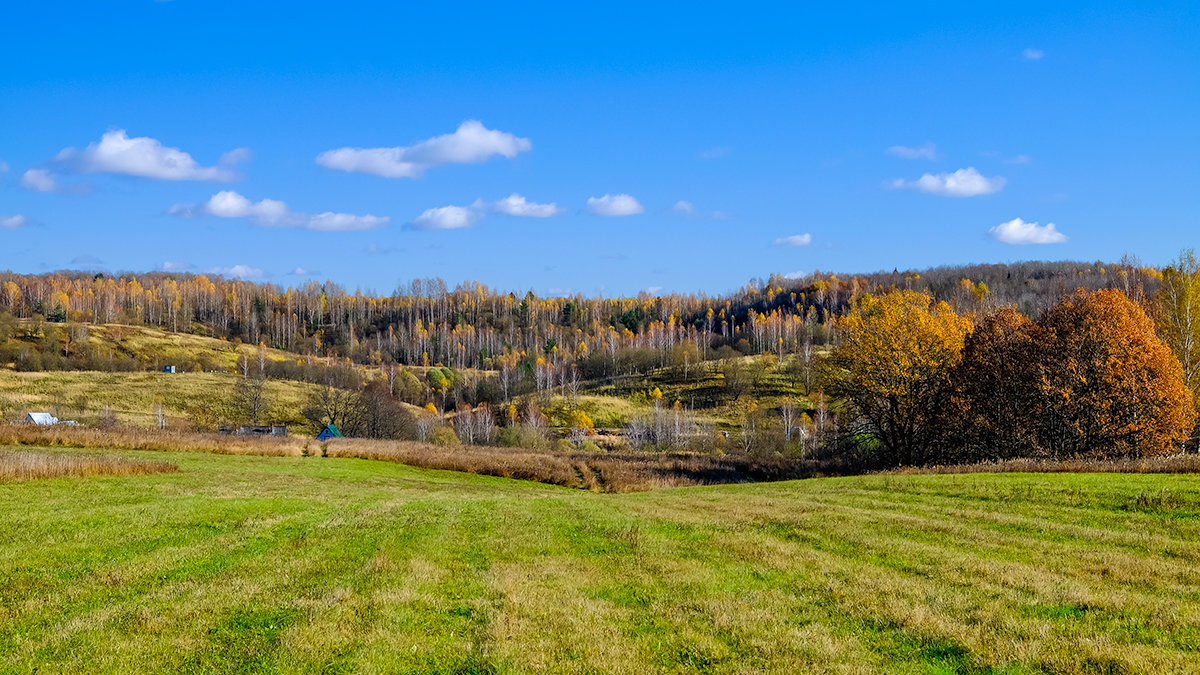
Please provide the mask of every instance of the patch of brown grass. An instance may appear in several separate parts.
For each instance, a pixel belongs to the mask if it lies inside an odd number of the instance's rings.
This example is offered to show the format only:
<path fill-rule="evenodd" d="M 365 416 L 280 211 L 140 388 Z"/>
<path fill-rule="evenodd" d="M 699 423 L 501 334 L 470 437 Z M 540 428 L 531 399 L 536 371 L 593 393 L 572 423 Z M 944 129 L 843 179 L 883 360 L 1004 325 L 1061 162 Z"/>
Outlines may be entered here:
<path fill-rule="evenodd" d="M 147 461 L 113 456 L 39 453 L 23 451 L 0 453 L 0 481 L 7 480 L 19 481 L 63 477 L 120 476 L 127 476 L 179 472 L 178 465 L 169 462 Z"/>
<path fill-rule="evenodd" d="M 940 465 L 920 467 L 903 467 L 882 473 L 907 475 L 924 474 L 998 473 L 1136 473 L 1149 474 L 1170 473 L 1177 474 L 1200 473 L 1200 454 L 1179 454 L 1175 455 L 1141 458 L 1048 460 L 1038 459 L 1016 459 L 956 465 Z"/>
<path fill-rule="evenodd" d="M 844 475 L 848 468 L 835 461 L 800 461 L 777 457 L 724 456 L 689 453 L 638 453 L 604 454 L 487 446 L 468 446 L 446 447 L 414 442 L 353 439 L 339 439 L 328 444 L 328 456 L 392 461 L 427 468 L 452 470 L 539 482 L 603 492 L 627 492 L 669 487 L 785 480 L 828 475 Z"/>
<path fill-rule="evenodd" d="M 338 439 L 323 443 L 303 437 L 249 437 L 123 428 L 110 430 L 71 426 L 42 427 L 19 424 L 0 426 L 0 445 L 112 449 L 274 456 L 322 456 L 391 461 L 424 468 L 450 470 L 545 483 L 602 492 L 628 492 L 682 486 L 773 481 L 853 473 L 850 467 L 834 460 L 802 461 L 780 457 L 683 453 L 600 453 L 487 446 L 441 446 L 411 441 L 386 441 L 362 439 Z"/>
<path fill-rule="evenodd" d="M 144 450 L 166 452 L 202 452 L 220 454 L 279 456 L 302 456 L 306 449 L 320 444 L 306 438 L 265 438 L 136 429 L 123 429 L 109 430 L 63 425 L 48 427 L 20 424 L 0 425 L 0 445 L 22 445 L 51 447 Z M 314 451 L 319 454 L 319 447 Z"/>

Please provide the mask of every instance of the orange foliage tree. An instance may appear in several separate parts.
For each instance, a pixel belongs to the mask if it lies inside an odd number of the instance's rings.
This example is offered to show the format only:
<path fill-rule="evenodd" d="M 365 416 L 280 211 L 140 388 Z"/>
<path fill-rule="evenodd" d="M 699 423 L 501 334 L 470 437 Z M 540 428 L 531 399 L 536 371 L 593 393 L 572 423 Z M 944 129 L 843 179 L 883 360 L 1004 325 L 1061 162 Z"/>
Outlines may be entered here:
<path fill-rule="evenodd" d="M 956 314 L 947 304 L 922 293 L 904 290 L 877 297 L 866 296 L 855 311 L 841 323 L 841 341 L 832 353 L 830 392 L 850 403 L 857 415 L 856 432 L 874 437 L 873 446 L 879 461 L 890 464 L 919 464 L 934 461 L 943 445 L 948 429 L 945 418 L 951 398 L 950 373 L 960 360 L 969 322 Z"/>
<path fill-rule="evenodd" d="M 1183 368 L 1143 310 L 1118 290 L 1079 291 L 1043 313 L 1034 323 L 1006 309 L 988 318 L 967 342 L 963 364 L 956 369 L 955 381 L 965 408 L 971 443 L 982 458 L 1021 456 L 1078 457 L 1148 456 L 1169 453 L 1188 438 L 1196 419 L 1191 392 L 1184 383 Z"/>

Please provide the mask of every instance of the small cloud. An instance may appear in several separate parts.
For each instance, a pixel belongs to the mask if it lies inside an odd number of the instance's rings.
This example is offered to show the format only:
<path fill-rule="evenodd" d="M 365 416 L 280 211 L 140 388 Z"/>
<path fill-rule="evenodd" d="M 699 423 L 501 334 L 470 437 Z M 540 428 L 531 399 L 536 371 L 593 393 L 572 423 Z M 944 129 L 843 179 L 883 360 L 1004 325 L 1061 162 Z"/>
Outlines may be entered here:
<path fill-rule="evenodd" d="M 9 216 L 0 216 L 0 229 L 15 229 L 23 226 L 29 224 L 29 220 L 25 215 L 20 214 Z"/>
<path fill-rule="evenodd" d="M 160 269 L 165 272 L 171 273 L 186 272 L 195 268 L 191 263 L 183 262 L 178 262 L 166 261 L 161 264 Z"/>
<path fill-rule="evenodd" d="M 791 280 L 794 280 L 802 278 L 805 276 L 805 272 L 801 271 L 793 271 L 793 272 L 782 274 L 783 278 Z"/>
<path fill-rule="evenodd" d="M 659 295 L 663 290 L 663 286 L 652 286 L 645 289 L 645 292 L 651 295 Z"/>
<path fill-rule="evenodd" d="M 309 277 L 313 277 L 319 275 L 320 271 L 316 270 L 312 270 L 302 267 L 296 267 L 290 274 L 294 276 Z"/>
<path fill-rule="evenodd" d="M 527 201 L 525 197 L 517 193 L 513 193 L 507 197 L 490 204 L 491 209 L 497 212 L 513 216 L 524 217 L 545 218 L 561 214 L 564 210 L 555 203 L 541 204 Z M 476 201 L 477 206 L 487 206 L 482 201 Z"/>
<path fill-rule="evenodd" d="M 369 255 L 387 255 L 399 251 L 400 249 L 393 247 L 385 247 L 375 243 L 371 243 L 366 247 L 365 252 Z"/>
<path fill-rule="evenodd" d="M 1000 191 L 1006 183 L 1006 179 L 998 176 L 990 178 L 983 176 L 973 166 L 950 173 L 932 174 L 927 173 L 915 181 L 908 181 L 897 179 L 886 184 L 891 189 L 912 189 L 931 194 L 950 197 L 969 197 L 990 194 Z"/>
<path fill-rule="evenodd" d="M 680 200 L 673 205 L 671 210 L 676 213 L 686 215 L 694 215 L 696 211 L 694 205 L 690 202 L 684 200 Z"/>
<path fill-rule="evenodd" d="M 237 164 L 251 160 L 253 157 L 253 153 L 249 148 L 241 147 L 225 153 L 219 158 L 218 163 L 220 166 L 231 167 Z"/>
<path fill-rule="evenodd" d="M 194 180 L 229 181 L 237 178 L 236 173 L 225 167 L 205 167 L 198 164 L 191 155 L 177 148 L 165 146 L 157 139 L 146 137 L 129 137 L 123 128 L 104 133 L 99 143 L 91 143 L 82 152 L 70 147 L 62 150 L 50 161 L 74 173 L 107 173 L 142 177 L 165 180 Z"/>
<path fill-rule="evenodd" d="M 294 212 L 282 201 L 267 199 L 255 202 L 234 191 L 225 190 L 217 193 L 204 204 L 176 204 L 168 209 L 167 214 L 183 218 L 192 218 L 203 215 L 208 215 L 221 218 L 246 218 L 261 226 L 292 227 L 319 231 L 353 231 L 371 229 L 388 223 L 390 218 L 371 215 L 362 215 L 328 212 L 309 214 Z"/>
<path fill-rule="evenodd" d="M 1043 49 L 1027 48 L 1022 51 L 1022 56 L 1027 60 L 1039 60 L 1043 58 L 1044 54 Z"/>
<path fill-rule="evenodd" d="M 455 132 L 426 140 L 411 146 L 368 148 L 345 147 L 324 152 L 317 157 L 318 164 L 327 168 L 350 172 L 364 173 L 391 178 L 417 178 L 429 168 L 451 164 L 481 163 L 496 154 L 510 159 L 518 154 L 532 149 L 531 141 L 506 132 L 488 129 L 480 121 L 468 120 L 462 123 Z"/>
<path fill-rule="evenodd" d="M 69 264 L 79 266 L 101 266 L 105 264 L 104 261 L 95 256 L 88 254 L 82 254 L 72 259 Z"/>
<path fill-rule="evenodd" d="M 1031 163 L 1032 159 L 1028 156 L 1024 154 L 1019 154 L 1015 156 L 1010 158 L 1006 158 L 1004 161 L 1009 164 L 1020 165 L 1025 165 Z"/>
<path fill-rule="evenodd" d="M 238 264 L 231 267 L 216 267 L 207 269 L 205 273 L 210 274 L 245 280 L 262 278 L 264 274 L 263 270 L 245 265 Z"/>
<path fill-rule="evenodd" d="M 587 200 L 587 207 L 594 214 L 607 217 L 636 215 L 644 212 L 644 208 L 633 196 L 626 194 L 620 194 L 614 195 L 606 194 L 600 198 L 592 197 Z"/>
<path fill-rule="evenodd" d="M 735 217 L 733 213 L 728 212 L 720 210 L 712 212 L 712 218 L 720 220 L 729 220 Z"/>
<path fill-rule="evenodd" d="M 1057 230 L 1054 223 L 1048 223 L 1044 226 L 1040 226 L 1037 222 L 1025 222 L 1020 217 L 993 227 L 989 231 L 993 238 L 1004 243 L 1013 245 L 1062 243 L 1067 241 L 1068 237 Z"/>
<path fill-rule="evenodd" d="M 59 188 L 53 175 L 47 169 L 30 169 L 24 173 L 19 184 L 25 189 L 40 192 L 54 192 Z"/>
<path fill-rule="evenodd" d="M 905 159 L 926 159 L 933 160 L 938 158 L 935 144 L 930 142 L 917 147 L 909 147 L 897 145 L 889 147 L 885 152 L 890 155 Z"/>
<path fill-rule="evenodd" d="M 427 209 L 411 223 L 411 228 L 418 230 L 440 230 L 470 228 L 474 226 L 480 218 L 479 212 L 471 207 L 459 206 L 447 206 Z"/>
<path fill-rule="evenodd" d="M 771 245 L 777 247 L 802 247 L 810 245 L 812 240 L 811 234 L 806 233 L 804 234 L 794 235 L 778 238 L 772 241 Z"/>
<path fill-rule="evenodd" d="M 0 173 L 7 173 L 10 169 L 9 165 L 4 161 L 0 160 Z"/>
<path fill-rule="evenodd" d="M 727 146 L 720 146 L 699 151 L 696 156 L 698 159 L 705 160 L 719 159 L 731 155 L 731 148 Z"/>

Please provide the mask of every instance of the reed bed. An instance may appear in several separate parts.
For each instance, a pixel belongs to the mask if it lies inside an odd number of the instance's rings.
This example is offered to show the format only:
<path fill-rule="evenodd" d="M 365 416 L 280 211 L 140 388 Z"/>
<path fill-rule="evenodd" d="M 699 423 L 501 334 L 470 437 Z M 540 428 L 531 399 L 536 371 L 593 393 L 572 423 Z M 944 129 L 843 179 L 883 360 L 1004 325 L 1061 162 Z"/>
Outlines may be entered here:
<path fill-rule="evenodd" d="M 884 472 L 891 474 L 917 475 L 922 474 L 1003 473 L 1126 473 L 1149 474 L 1185 474 L 1200 473 L 1200 453 L 1181 454 L 1140 458 L 1091 459 L 1086 458 L 1061 460 L 1023 458 L 955 465 L 940 465 L 921 467 L 903 467 Z"/>
<path fill-rule="evenodd" d="M 787 458 L 734 455 L 705 455 L 693 453 L 596 453 L 486 446 L 458 446 L 446 447 L 414 442 L 342 439 L 328 443 L 327 456 L 393 461 L 425 468 L 444 469 L 533 481 L 603 492 L 628 492 L 670 487 L 786 480 L 849 473 L 849 466 L 833 460 L 805 461 Z"/>
<path fill-rule="evenodd" d="M 49 447 L 144 450 L 166 452 L 199 452 L 219 454 L 277 456 L 301 456 L 310 450 L 310 445 L 320 446 L 315 440 L 299 437 L 253 437 L 138 429 L 102 429 L 61 425 L 46 427 L 24 424 L 0 425 L 0 445 L 21 445 Z"/>
<path fill-rule="evenodd" d="M 140 460 L 120 457 L 97 455 L 57 454 L 18 451 L 14 452 L 0 452 L 0 481 L 21 481 L 50 478 L 66 477 L 129 476 L 179 472 L 178 465 L 169 462 Z"/>

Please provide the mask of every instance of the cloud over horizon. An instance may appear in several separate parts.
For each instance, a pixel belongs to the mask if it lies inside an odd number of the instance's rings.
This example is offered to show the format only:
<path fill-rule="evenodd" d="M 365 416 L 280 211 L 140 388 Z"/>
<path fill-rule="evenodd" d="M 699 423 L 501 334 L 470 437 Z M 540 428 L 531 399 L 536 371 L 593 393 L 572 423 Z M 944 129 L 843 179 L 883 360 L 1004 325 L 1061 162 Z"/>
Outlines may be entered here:
<path fill-rule="evenodd" d="M 935 144 L 929 142 L 917 147 L 909 147 L 898 145 L 891 146 L 885 152 L 890 155 L 905 159 L 926 159 L 933 160 L 938 158 Z"/>
<path fill-rule="evenodd" d="M 973 166 L 950 173 L 931 174 L 927 172 L 915 181 L 906 181 L 902 179 L 896 179 L 887 184 L 891 189 L 909 189 L 945 197 L 970 197 L 997 193 L 1006 185 L 1006 179 L 999 176 L 989 178 L 981 175 Z"/>
<path fill-rule="evenodd" d="M 494 211 L 512 216 L 542 218 L 550 217 L 561 214 L 565 211 L 554 202 L 542 204 L 527 201 L 525 197 L 515 192 L 505 198 L 491 203 L 490 206 Z"/>
<path fill-rule="evenodd" d="M 468 206 L 451 206 L 428 208 L 413 220 L 409 227 L 418 230 L 437 230 L 460 229 L 473 227 L 480 219 L 481 215 L 478 210 Z"/>
<path fill-rule="evenodd" d="M 175 204 L 167 211 L 168 215 L 184 218 L 192 218 L 203 215 L 225 218 L 241 218 L 248 219 L 261 226 L 276 227 L 292 227 L 320 231 L 354 231 L 370 229 L 384 225 L 390 221 L 389 217 L 378 217 L 370 214 L 362 215 L 328 212 L 309 214 L 291 211 L 285 202 L 269 199 L 253 202 L 235 191 L 225 190 L 214 194 L 207 202 L 200 204 Z"/>
<path fill-rule="evenodd" d="M 992 227 L 989 231 L 993 238 L 1004 243 L 1014 245 L 1065 243 L 1069 238 L 1057 230 L 1055 223 L 1048 223 L 1044 226 L 1039 226 L 1038 222 L 1025 222 L 1019 217 Z"/>
<path fill-rule="evenodd" d="M 217 275 L 244 280 L 260 279 L 265 275 L 262 269 L 252 267 L 242 264 L 229 267 L 218 267 L 208 268 L 204 273 Z"/>
<path fill-rule="evenodd" d="M 0 229 L 15 229 L 23 226 L 29 223 L 29 219 L 25 216 L 21 214 L 16 214 L 11 216 L 0 216 Z"/>
<path fill-rule="evenodd" d="M 478 120 L 466 120 L 452 133 L 439 136 L 408 146 L 367 148 L 345 147 L 327 151 L 317 156 L 316 163 L 327 168 L 349 172 L 364 173 L 389 178 L 417 178 L 430 168 L 444 165 L 481 163 L 496 154 L 509 158 L 533 148 L 530 139 L 517 137 L 513 134 L 487 128 Z"/>
<path fill-rule="evenodd" d="M 644 213 L 645 209 L 635 198 L 627 194 L 620 194 L 612 195 L 607 193 L 601 197 L 590 197 L 587 201 L 587 207 L 592 214 L 608 217 L 615 217 L 635 215 Z"/>
<path fill-rule="evenodd" d="M 134 176 L 163 180 L 233 181 L 238 177 L 232 165 L 249 157 L 249 151 L 241 148 L 225 154 L 219 166 L 203 167 L 188 153 L 176 148 L 163 145 L 159 140 L 148 137 L 129 137 L 125 129 L 116 129 L 103 134 L 99 143 L 92 143 L 82 150 L 69 147 L 61 151 L 51 160 L 51 164 L 69 172 L 85 174 L 103 173 Z"/>
<path fill-rule="evenodd" d="M 801 247 L 810 245 L 812 240 L 811 234 L 806 233 L 802 234 L 787 236 L 778 238 L 772 241 L 771 245 L 777 247 Z"/>
<path fill-rule="evenodd" d="M 30 169 L 24 173 L 20 181 L 20 185 L 25 189 L 40 192 L 53 192 L 58 189 L 58 185 L 54 177 L 48 170 L 42 169 Z"/>

